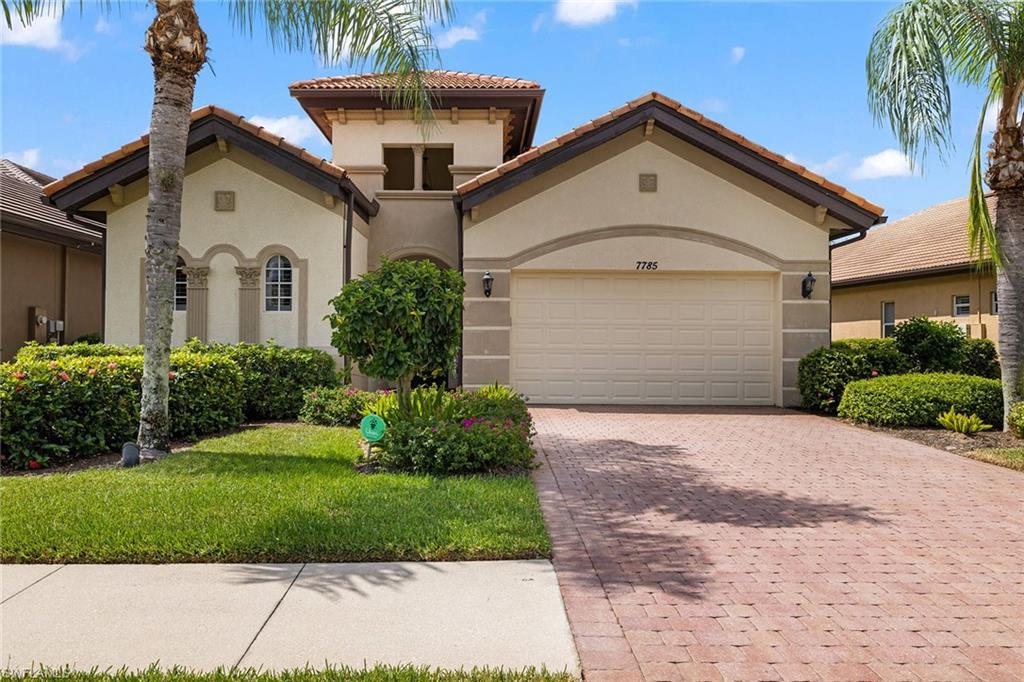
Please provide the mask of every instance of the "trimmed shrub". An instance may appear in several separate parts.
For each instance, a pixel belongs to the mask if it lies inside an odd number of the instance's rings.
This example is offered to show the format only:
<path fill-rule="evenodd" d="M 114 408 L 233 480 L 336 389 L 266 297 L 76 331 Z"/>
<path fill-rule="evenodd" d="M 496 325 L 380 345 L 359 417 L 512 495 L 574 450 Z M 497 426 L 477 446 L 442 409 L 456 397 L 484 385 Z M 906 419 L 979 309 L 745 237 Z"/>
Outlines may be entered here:
<path fill-rule="evenodd" d="M 963 350 L 963 357 L 960 371 L 965 374 L 995 379 L 999 379 L 1001 375 L 1001 370 L 995 343 L 989 339 L 966 338 Z"/>
<path fill-rule="evenodd" d="M 1013 434 L 1019 438 L 1024 438 L 1024 400 L 1014 404 L 1009 413 L 1007 420 L 1009 427 Z"/>
<path fill-rule="evenodd" d="M 510 418 L 499 420 L 487 418 L 468 418 L 459 422 L 424 419 L 401 421 L 386 430 L 376 461 L 384 469 L 443 475 L 489 472 L 528 467 L 533 459 L 530 429 L 527 425 L 517 424 Z"/>
<path fill-rule="evenodd" d="M 913 370 L 921 372 L 960 372 L 963 365 L 967 336 L 955 323 L 934 321 L 924 317 L 915 317 L 900 323 L 895 328 L 893 337 L 898 349 L 907 359 Z"/>
<path fill-rule="evenodd" d="M 803 407 L 834 414 L 842 397 L 846 385 L 855 380 L 884 375 L 899 374 L 908 371 L 908 363 L 898 350 L 893 339 L 848 339 L 834 342 L 830 347 L 818 348 L 802 358 L 799 364 L 797 384 L 801 394 Z"/>
<path fill-rule="evenodd" d="M 143 346 L 129 346 L 113 344 L 93 343 L 75 343 L 67 345 L 49 344 L 40 344 L 34 341 L 25 343 L 15 355 L 14 361 L 41 360 L 54 360 L 67 357 L 101 357 L 134 355 L 143 356 Z"/>
<path fill-rule="evenodd" d="M 299 413 L 299 419 L 306 423 L 327 426 L 357 426 L 366 411 L 367 406 L 378 395 L 372 392 L 362 391 L 349 386 L 331 387 L 324 386 L 311 389 L 305 392 L 302 407 Z"/>
<path fill-rule="evenodd" d="M 930 373 L 926 374 L 905 374 L 851 382 L 846 388 L 838 409 L 839 416 L 858 422 L 887 426 L 935 426 L 938 416 L 951 408 L 961 413 L 975 414 L 985 422 L 991 424 L 1002 424 L 1002 394 L 1000 381 L 960 374 Z"/>
<path fill-rule="evenodd" d="M 123 442 L 134 440 L 138 426 L 142 359 L 139 355 L 67 356 L 51 360 L 20 360 L 0 366 L 0 427 L 4 464 L 12 468 L 38 467 L 57 462 L 117 450 Z M 241 372 L 234 362 L 222 356 L 177 351 L 171 355 L 169 410 L 172 439 L 189 439 L 235 427 L 242 423 Z"/>

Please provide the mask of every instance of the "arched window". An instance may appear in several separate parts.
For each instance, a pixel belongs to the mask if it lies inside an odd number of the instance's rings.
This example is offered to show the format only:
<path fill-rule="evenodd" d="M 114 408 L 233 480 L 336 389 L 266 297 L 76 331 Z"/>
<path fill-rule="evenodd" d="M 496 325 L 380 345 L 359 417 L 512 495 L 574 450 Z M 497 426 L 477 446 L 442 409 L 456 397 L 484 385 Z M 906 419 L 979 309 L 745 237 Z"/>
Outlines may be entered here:
<path fill-rule="evenodd" d="M 275 312 L 280 311 L 287 312 L 292 310 L 292 269 L 289 259 L 282 255 L 274 255 L 267 262 L 265 270 L 265 310 Z"/>
<path fill-rule="evenodd" d="M 175 311 L 187 311 L 187 288 L 188 283 L 187 276 L 184 270 L 185 266 L 184 260 L 178 256 L 175 271 L 174 308 Z"/>

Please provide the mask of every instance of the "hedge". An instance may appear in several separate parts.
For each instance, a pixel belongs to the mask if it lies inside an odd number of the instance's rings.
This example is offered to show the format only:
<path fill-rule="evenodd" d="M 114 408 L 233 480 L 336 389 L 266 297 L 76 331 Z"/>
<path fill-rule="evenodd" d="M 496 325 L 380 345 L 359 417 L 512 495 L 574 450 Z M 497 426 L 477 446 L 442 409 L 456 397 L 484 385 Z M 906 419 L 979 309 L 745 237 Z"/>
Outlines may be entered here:
<path fill-rule="evenodd" d="M 807 355 L 799 362 L 797 386 L 801 392 L 803 407 L 834 414 L 843 395 L 844 389 L 850 382 L 875 376 L 900 374 L 909 370 L 909 363 L 898 350 L 893 339 L 848 339 L 834 342 L 830 347 L 818 348 Z"/>
<path fill-rule="evenodd" d="M 117 450 L 124 442 L 135 440 L 139 417 L 140 387 L 143 359 L 138 355 L 82 356 L 67 355 L 50 360 L 19 359 L 15 362 L 0 365 L 0 428 L 4 466 L 16 468 L 36 467 L 67 460 Z M 188 440 L 238 426 L 243 420 L 241 392 L 243 375 L 235 362 L 221 355 L 176 351 L 171 356 L 169 407 L 171 438 Z"/>
<path fill-rule="evenodd" d="M 1001 383 L 997 380 L 960 374 L 931 373 L 927 374 L 906 374 L 854 381 L 847 385 L 838 409 L 839 416 L 858 422 L 886 426 L 936 426 L 938 415 L 953 407 L 958 413 L 976 414 L 986 423 L 998 426 L 1002 424 L 1003 412 Z"/>

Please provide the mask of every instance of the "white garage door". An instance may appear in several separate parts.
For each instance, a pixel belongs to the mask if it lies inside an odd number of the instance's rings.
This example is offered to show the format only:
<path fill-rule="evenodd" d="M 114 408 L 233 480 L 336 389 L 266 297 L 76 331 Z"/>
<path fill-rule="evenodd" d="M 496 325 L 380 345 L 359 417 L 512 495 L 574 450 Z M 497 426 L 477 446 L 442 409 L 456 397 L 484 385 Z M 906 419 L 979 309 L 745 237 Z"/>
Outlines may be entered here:
<path fill-rule="evenodd" d="M 645 273 L 631 274 L 605 273 L 514 273 L 512 283 L 511 379 L 515 387 L 536 402 L 566 403 L 685 404 L 772 404 L 773 391 L 773 279 L 767 274 L 730 275 Z"/>

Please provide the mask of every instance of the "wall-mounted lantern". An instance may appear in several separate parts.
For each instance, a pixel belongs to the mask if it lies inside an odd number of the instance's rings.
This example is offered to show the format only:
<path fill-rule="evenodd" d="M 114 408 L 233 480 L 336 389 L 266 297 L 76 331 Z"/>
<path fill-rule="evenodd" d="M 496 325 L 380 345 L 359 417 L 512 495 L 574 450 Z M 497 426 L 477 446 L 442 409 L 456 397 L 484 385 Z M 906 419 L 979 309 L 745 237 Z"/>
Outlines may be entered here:
<path fill-rule="evenodd" d="M 810 271 L 802 280 L 801 294 L 804 299 L 810 298 L 813 292 L 816 279 Z"/>
<path fill-rule="evenodd" d="M 491 296 L 492 292 L 494 278 L 490 271 L 486 271 L 482 277 L 482 281 L 484 296 L 488 298 Z"/>

